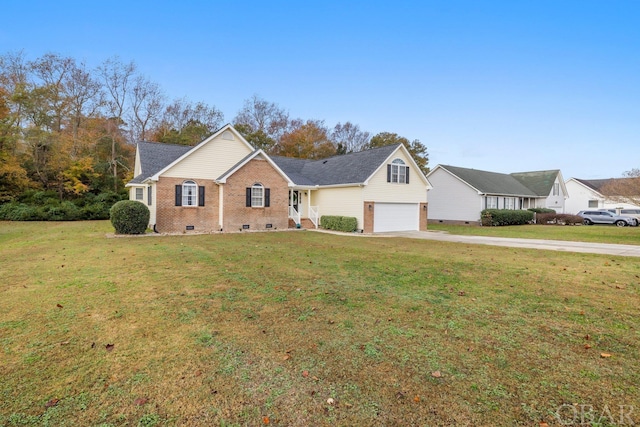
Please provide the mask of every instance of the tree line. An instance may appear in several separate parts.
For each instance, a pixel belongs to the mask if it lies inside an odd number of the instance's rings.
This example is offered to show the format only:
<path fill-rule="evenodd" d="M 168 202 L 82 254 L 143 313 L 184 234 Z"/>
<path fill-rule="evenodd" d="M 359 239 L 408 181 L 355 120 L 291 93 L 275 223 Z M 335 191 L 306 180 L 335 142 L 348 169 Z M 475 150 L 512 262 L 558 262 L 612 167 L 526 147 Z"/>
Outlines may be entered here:
<path fill-rule="evenodd" d="M 100 197 L 106 206 L 113 200 L 126 197 L 123 185 L 132 178 L 136 142 L 142 140 L 173 144 L 196 145 L 225 123 L 224 114 L 213 105 L 184 98 L 169 99 L 160 85 L 140 73 L 135 63 L 112 57 L 93 68 L 73 58 L 51 52 L 30 61 L 23 52 L 11 52 L 0 56 L 0 205 L 16 202 L 55 205 L 52 199 L 72 202 L 81 207 L 83 202 Z M 323 120 L 292 118 L 286 110 L 255 95 L 246 101 L 231 122 L 252 145 L 274 155 L 316 159 L 397 143 L 404 143 L 422 170 L 428 171 L 427 148 L 418 140 L 410 140 L 390 131 L 373 135 L 348 121 L 329 128 Z"/>

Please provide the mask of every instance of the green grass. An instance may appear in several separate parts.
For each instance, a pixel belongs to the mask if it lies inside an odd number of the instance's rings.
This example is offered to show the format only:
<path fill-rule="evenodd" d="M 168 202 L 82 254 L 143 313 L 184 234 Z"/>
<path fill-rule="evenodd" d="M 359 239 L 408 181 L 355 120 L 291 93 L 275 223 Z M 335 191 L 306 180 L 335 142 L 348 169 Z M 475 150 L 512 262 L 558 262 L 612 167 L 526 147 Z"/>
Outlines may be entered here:
<path fill-rule="evenodd" d="M 526 225 L 491 227 L 486 227 L 463 225 L 429 224 L 428 229 L 434 231 L 445 231 L 452 234 L 520 238 L 578 241 L 600 243 L 606 243 L 640 245 L 640 227 L 617 227 L 609 225 L 577 226 L 547 225 Z"/>
<path fill-rule="evenodd" d="M 303 231 L 217 235 L 105 238 L 112 231 L 109 222 L 44 223 L 0 223 L 0 426 L 134 426 L 343 425 L 457 425 L 532 426 L 544 421 L 557 426 L 575 405 L 591 405 L 599 417 L 607 407 L 616 419 L 601 419 L 599 425 L 613 425 L 620 420 L 620 405 L 637 407 L 640 400 L 638 361 L 640 357 L 640 263 L 631 258 L 470 245 L 421 240 L 330 235 Z"/>

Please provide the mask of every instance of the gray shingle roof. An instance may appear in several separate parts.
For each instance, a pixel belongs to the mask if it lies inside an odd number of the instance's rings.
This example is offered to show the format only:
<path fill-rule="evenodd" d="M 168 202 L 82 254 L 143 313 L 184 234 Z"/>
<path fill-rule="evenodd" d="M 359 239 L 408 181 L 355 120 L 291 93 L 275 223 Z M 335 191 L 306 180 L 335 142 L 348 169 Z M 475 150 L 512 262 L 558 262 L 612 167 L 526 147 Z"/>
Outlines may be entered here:
<path fill-rule="evenodd" d="M 579 179 L 575 179 L 584 185 L 598 192 L 600 192 L 601 189 L 604 185 L 612 180 L 612 178 L 606 179 L 599 179 L 589 180 Z"/>
<path fill-rule="evenodd" d="M 319 160 L 313 160 L 274 156 L 269 156 L 287 176 L 297 185 L 309 186 L 324 185 L 356 184 L 365 182 L 397 148 L 401 144 L 395 144 L 364 151 L 336 156 Z M 158 172 L 194 147 L 161 143 L 139 142 L 138 147 L 142 169 L 142 173 L 131 180 L 129 184 L 138 184 Z M 240 164 L 253 154 L 253 152 L 238 162 Z"/>
<path fill-rule="evenodd" d="M 300 159 L 276 156 L 271 157 L 276 164 L 285 172 L 296 185 L 332 185 L 364 183 L 401 144 L 394 144 L 369 150 L 341 155 L 319 160 Z"/>
<path fill-rule="evenodd" d="M 514 173 L 510 174 L 520 182 L 539 196 L 544 197 L 549 196 L 556 179 L 560 171 L 558 170 L 547 170 L 545 171 L 538 171 Z"/>
<path fill-rule="evenodd" d="M 521 182 L 511 175 L 486 171 L 465 168 L 446 165 L 439 165 L 460 178 L 484 194 L 535 197 L 539 196 L 534 191 L 528 188 Z"/>
<path fill-rule="evenodd" d="M 140 154 L 140 161 L 142 173 L 132 179 L 129 184 L 139 184 L 164 168 L 194 147 L 190 146 L 167 144 L 163 143 L 143 142 L 137 142 L 138 150 Z"/>

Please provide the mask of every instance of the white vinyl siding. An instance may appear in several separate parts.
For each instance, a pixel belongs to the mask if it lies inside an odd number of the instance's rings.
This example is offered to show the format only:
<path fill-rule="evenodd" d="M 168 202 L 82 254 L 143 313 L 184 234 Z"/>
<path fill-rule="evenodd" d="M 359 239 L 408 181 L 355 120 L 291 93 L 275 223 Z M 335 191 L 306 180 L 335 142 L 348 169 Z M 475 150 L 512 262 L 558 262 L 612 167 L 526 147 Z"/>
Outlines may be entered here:
<path fill-rule="evenodd" d="M 251 153 L 251 149 L 237 138 L 233 141 L 225 139 L 224 140 L 221 135 L 210 141 L 186 158 L 166 171 L 162 176 L 181 178 L 186 177 L 190 177 L 194 179 L 216 179 L 226 172 L 241 160 Z"/>
<path fill-rule="evenodd" d="M 420 172 L 416 167 L 412 167 L 412 163 L 405 155 L 403 151 L 399 150 L 394 155 L 392 160 L 398 158 L 404 161 L 409 170 L 409 184 L 400 185 L 387 182 L 387 163 L 383 165 L 369 180 L 368 184 L 363 189 L 363 200 L 379 202 L 402 203 L 423 203 L 427 201 L 427 197 L 426 184 L 420 176 Z"/>
<path fill-rule="evenodd" d="M 358 222 L 358 229 L 363 229 L 363 218 L 364 200 L 362 196 L 362 188 L 355 186 L 353 187 L 325 188 L 317 190 L 311 191 L 311 200 L 310 204 L 313 206 L 318 206 L 320 210 L 320 216 L 325 215 L 332 215 L 351 216 L 356 218 Z"/>
<path fill-rule="evenodd" d="M 429 220 L 473 221 L 480 221 L 480 211 L 485 208 L 485 202 L 484 197 L 479 195 L 478 192 L 459 179 L 443 169 L 439 168 L 431 173 L 428 178 L 433 188 L 428 193 L 429 202 L 428 211 Z"/>

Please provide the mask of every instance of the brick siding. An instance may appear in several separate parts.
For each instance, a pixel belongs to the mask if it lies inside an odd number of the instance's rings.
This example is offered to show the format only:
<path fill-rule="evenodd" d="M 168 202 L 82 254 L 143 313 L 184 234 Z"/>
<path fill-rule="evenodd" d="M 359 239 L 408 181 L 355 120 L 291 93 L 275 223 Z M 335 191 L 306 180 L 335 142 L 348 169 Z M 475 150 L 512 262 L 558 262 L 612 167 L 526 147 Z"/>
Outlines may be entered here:
<path fill-rule="evenodd" d="M 224 213 L 223 218 L 223 231 L 227 232 L 242 231 L 244 225 L 249 225 L 249 230 L 266 230 L 267 224 L 271 224 L 272 229 L 288 229 L 288 221 L 289 191 L 286 180 L 265 160 L 253 159 L 228 178 L 223 190 Z M 270 207 L 257 208 L 253 207 L 246 207 L 246 188 L 251 186 L 255 183 L 259 183 L 270 190 Z"/>
<path fill-rule="evenodd" d="M 211 180 L 193 180 L 199 186 L 205 186 L 205 206 L 175 206 L 175 185 L 181 185 L 186 179 L 161 177 L 156 185 L 156 199 L 157 204 L 156 211 L 156 231 L 161 232 L 172 233 L 187 232 L 187 226 L 193 226 L 193 232 L 212 232 L 220 230 L 219 217 L 218 219 L 219 209 L 218 202 L 219 200 L 218 185 Z"/>

